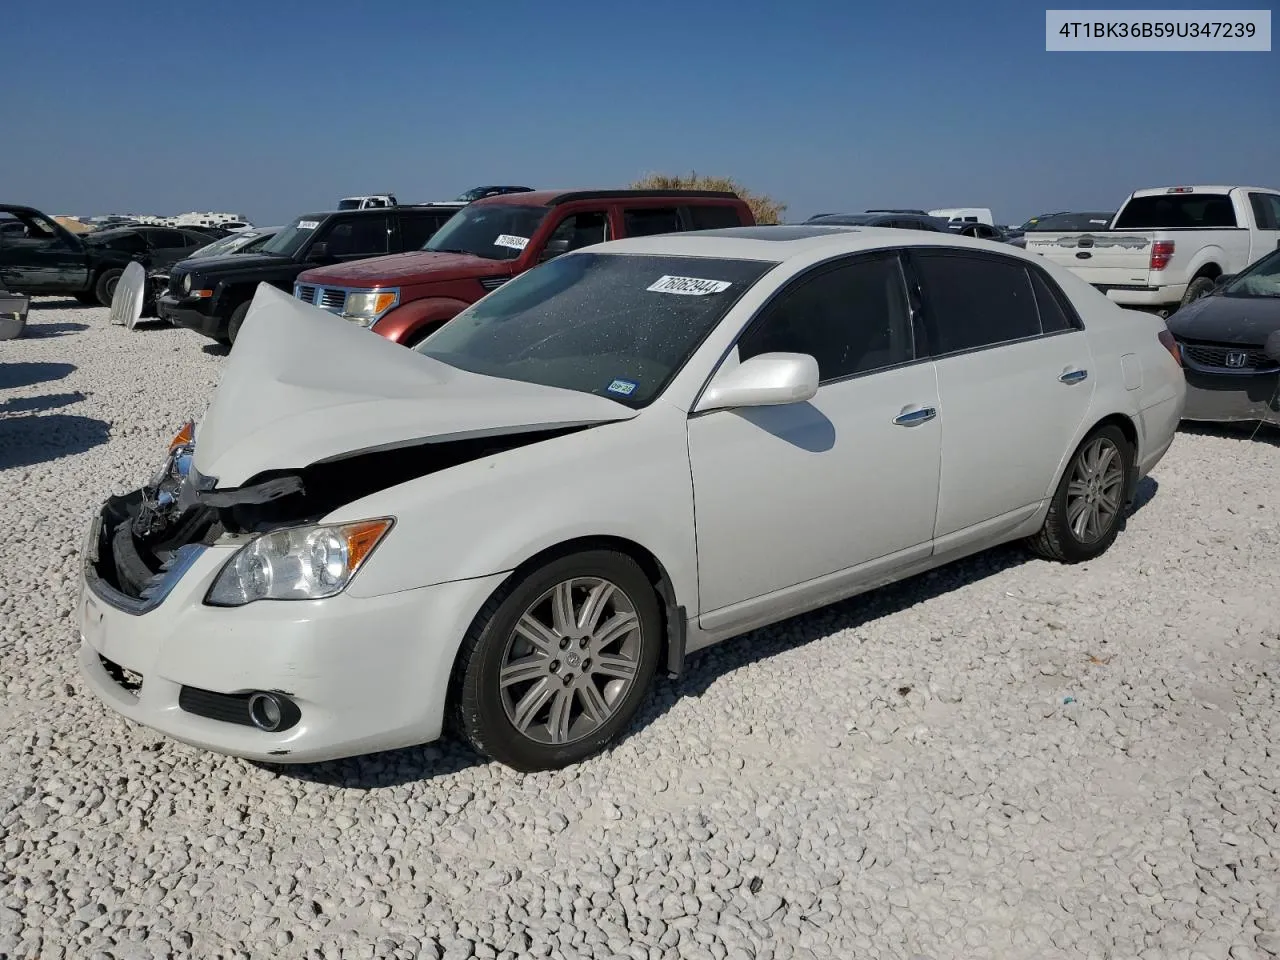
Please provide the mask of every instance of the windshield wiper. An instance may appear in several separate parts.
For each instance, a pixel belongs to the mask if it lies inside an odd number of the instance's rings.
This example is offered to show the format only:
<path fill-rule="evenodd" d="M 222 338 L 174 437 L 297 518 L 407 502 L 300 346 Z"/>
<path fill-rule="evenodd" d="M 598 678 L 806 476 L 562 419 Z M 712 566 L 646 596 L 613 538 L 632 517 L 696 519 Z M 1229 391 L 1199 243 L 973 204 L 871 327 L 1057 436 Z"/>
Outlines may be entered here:
<path fill-rule="evenodd" d="M 428 252 L 440 252 L 476 256 L 481 256 L 473 251 L 456 248 L 423 248 Z"/>

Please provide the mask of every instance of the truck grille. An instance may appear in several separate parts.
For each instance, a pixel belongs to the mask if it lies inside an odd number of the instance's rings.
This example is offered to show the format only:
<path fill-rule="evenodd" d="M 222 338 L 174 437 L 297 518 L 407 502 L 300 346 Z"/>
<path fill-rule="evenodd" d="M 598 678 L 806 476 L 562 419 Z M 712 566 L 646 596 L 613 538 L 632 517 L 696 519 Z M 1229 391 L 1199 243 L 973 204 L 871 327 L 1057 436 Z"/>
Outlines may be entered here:
<path fill-rule="evenodd" d="M 1225 370 L 1258 372 L 1272 370 L 1278 368 L 1276 362 L 1267 357 L 1260 347 L 1240 345 L 1217 345 L 1183 342 L 1182 347 L 1183 355 L 1199 366 Z"/>
<path fill-rule="evenodd" d="M 325 309 L 334 310 L 340 310 L 344 307 L 346 298 L 346 292 L 344 289 L 330 288 L 324 288 L 321 292 L 319 301 L 319 305 Z"/>
<path fill-rule="evenodd" d="M 303 285 L 299 285 L 296 291 L 296 297 L 301 300 L 308 303 L 314 303 L 316 290 L 315 286 Z"/>

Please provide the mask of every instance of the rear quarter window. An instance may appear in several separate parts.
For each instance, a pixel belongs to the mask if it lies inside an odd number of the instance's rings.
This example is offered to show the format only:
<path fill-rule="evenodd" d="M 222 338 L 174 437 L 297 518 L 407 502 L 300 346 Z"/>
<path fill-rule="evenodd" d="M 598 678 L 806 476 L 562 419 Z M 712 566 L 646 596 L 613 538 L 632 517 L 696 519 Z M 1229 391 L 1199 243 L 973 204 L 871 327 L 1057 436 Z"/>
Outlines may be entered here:
<path fill-rule="evenodd" d="M 702 230 L 727 228 L 745 225 L 738 207 L 725 204 L 689 206 L 686 210 L 690 230 Z"/>

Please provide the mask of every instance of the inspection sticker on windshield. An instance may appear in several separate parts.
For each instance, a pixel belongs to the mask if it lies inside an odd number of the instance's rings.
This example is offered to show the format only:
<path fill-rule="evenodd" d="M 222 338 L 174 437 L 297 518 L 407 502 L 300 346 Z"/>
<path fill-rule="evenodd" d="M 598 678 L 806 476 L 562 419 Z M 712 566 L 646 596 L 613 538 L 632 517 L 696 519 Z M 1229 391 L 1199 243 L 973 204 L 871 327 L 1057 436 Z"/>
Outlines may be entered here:
<path fill-rule="evenodd" d="M 505 247 L 518 250 L 523 250 L 529 242 L 529 238 L 512 235 L 500 235 L 493 241 L 493 245 Z"/>
<path fill-rule="evenodd" d="M 622 379 L 614 379 L 606 389 L 610 392 L 622 395 L 627 396 L 633 393 L 637 386 L 636 382 Z"/>
<path fill-rule="evenodd" d="M 731 282 L 697 278 L 665 275 L 646 288 L 646 291 L 685 295 L 703 296 L 722 292 L 731 286 Z"/>
<path fill-rule="evenodd" d="M 319 221 L 308 220 L 298 221 L 297 229 L 314 229 L 319 226 Z"/>

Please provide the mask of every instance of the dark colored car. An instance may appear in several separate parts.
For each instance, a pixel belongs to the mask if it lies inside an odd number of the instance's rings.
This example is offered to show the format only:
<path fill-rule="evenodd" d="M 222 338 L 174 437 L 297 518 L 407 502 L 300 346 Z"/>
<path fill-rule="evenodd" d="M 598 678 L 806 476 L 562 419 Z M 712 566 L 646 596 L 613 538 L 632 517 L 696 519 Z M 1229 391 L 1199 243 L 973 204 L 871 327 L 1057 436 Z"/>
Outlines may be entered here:
<path fill-rule="evenodd" d="M 869 211 L 859 214 L 825 214 L 812 217 L 805 223 L 818 225 L 837 226 L 875 226 L 947 233 L 952 232 L 945 221 L 921 212 L 887 211 Z"/>
<path fill-rule="evenodd" d="M 1165 321 L 1179 348 L 1187 382 L 1187 394 L 1184 419 L 1196 421 L 1263 421 L 1280 424 L 1280 357 L 1275 354 L 1276 335 L 1280 328 L 1280 249 L 1262 258 L 1237 275 L 1219 278 L 1217 289 L 1178 310 Z"/>
<path fill-rule="evenodd" d="M 192 329 L 212 339 L 233 343 L 258 285 L 264 283 L 292 293 L 295 279 L 304 270 L 420 249 L 463 204 L 453 204 L 412 205 L 314 213 L 296 218 L 254 253 L 197 259 L 174 265 L 169 275 L 168 289 L 160 297 L 156 307 L 160 318 Z"/>
<path fill-rule="evenodd" d="M 1115 216 L 1115 212 L 1074 212 L 1064 211 L 1031 218 L 1019 227 L 1009 232 L 1006 239 L 1010 244 L 1022 248 L 1026 246 L 1025 234 L 1029 232 L 1050 231 L 1092 231 L 1107 230 Z"/>
<path fill-rule="evenodd" d="M 179 263 L 200 259 L 236 254 L 256 252 L 284 227 L 278 226 L 262 228 L 254 227 L 235 232 L 224 231 L 225 235 L 196 250 Z M 157 301 L 167 288 L 173 262 L 153 267 L 146 275 L 147 288 L 144 300 L 144 315 L 154 315 L 157 311 Z"/>
<path fill-rule="evenodd" d="M 532 192 L 533 188 L 525 186 L 506 185 L 477 186 L 465 192 L 457 199 L 461 202 L 468 203 L 487 197 L 517 193 Z"/>
<path fill-rule="evenodd" d="M 125 267 L 135 259 L 148 268 L 178 261 L 211 241 L 209 235 L 178 228 L 139 226 L 106 229 L 80 235 L 73 234 L 39 210 L 24 206 L 0 205 L 0 223 L 20 222 L 21 231 L 8 226 L 0 234 L 0 284 L 10 290 L 31 295 L 71 295 L 83 303 L 110 306 L 115 287 Z"/>
<path fill-rule="evenodd" d="M 488 197 L 466 205 L 417 253 L 307 271 L 299 276 L 293 295 L 374 330 L 377 334 L 406 346 L 413 346 L 467 307 L 516 275 L 564 253 L 609 240 L 685 231 L 754 225 L 754 217 L 748 204 L 732 192 L 689 190 L 624 190 L 540 191 Z"/>

